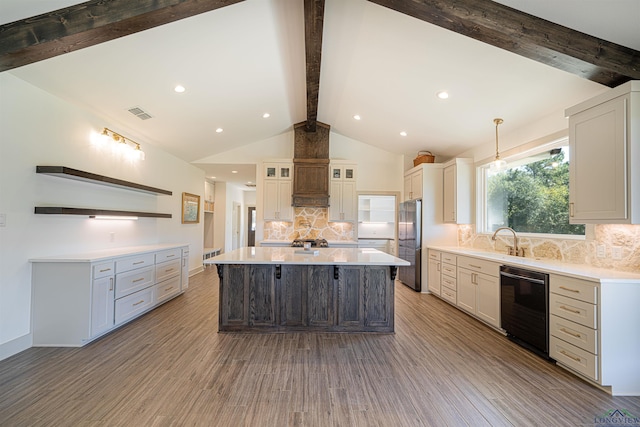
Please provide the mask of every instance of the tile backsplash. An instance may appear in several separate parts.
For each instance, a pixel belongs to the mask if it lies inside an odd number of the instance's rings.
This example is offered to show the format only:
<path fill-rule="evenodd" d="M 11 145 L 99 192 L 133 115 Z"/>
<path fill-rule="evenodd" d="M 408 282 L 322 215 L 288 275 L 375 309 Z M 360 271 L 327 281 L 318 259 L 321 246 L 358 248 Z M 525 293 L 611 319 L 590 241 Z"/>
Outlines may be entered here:
<path fill-rule="evenodd" d="M 587 225 L 585 239 L 539 238 L 519 236 L 519 245 L 525 248 L 525 256 L 539 258 L 548 259 L 577 264 L 586 264 L 598 267 L 633 272 L 640 272 L 640 225 L 623 225 L 600 224 L 596 225 Z M 501 232 L 495 243 L 491 239 L 491 234 L 476 234 L 472 226 L 465 225 L 458 228 L 458 239 L 460 246 L 505 253 L 508 245 L 514 244 L 512 234 L 507 232 Z"/>
<path fill-rule="evenodd" d="M 264 229 L 264 240 L 282 240 L 291 241 L 295 239 L 315 239 L 322 238 L 335 241 L 346 240 L 354 240 L 354 225 L 349 222 L 328 222 L 328 208 L 318 208 L 303 207 L 299 208 L 294 208 L 294 222 L 289 222 L 269 221 L 265 222 Z"/>

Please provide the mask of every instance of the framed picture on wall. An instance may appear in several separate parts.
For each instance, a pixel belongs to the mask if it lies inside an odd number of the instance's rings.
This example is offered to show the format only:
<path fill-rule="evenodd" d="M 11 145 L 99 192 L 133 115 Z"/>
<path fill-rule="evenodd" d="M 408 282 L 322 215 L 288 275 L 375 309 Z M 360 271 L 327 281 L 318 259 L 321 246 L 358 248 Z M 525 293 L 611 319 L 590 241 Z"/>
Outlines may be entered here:
<path fill-rule="evenodd" d="M 200 205 L 200 196 L 184 192 L 182 194 L 182 224 L 195 224 L 199 223 Z"/>

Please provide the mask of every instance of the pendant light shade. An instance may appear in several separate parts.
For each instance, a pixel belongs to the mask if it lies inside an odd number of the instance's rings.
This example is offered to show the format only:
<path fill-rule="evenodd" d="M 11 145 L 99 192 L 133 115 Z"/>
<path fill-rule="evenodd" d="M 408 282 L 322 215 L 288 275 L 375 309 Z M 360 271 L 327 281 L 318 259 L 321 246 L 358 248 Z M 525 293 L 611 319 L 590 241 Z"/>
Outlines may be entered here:
<path fill-rule="evenodd" d="M 496 118 L 492 121 L 494 121 L 496 128 L 496 151 L 495 160 L 490 164 L 491 169 L 496 170 L 503 170 L 506 166 L 506 161 L 500 158 L 499 149 L 498 130 L 498 126 L 503 123 L 503 118 Z"/>

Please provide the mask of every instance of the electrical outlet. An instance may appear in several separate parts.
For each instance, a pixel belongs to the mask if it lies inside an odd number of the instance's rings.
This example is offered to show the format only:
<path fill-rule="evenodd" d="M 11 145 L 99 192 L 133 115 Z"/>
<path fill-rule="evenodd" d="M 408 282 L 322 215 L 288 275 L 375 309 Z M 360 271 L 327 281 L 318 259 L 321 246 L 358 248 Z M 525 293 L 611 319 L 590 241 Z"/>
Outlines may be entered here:
<path fill-rule="evenodd" d="M 623 248 L 619 246 L 616 246 L 612 247 L 612 258 L 618 260 L 622 259 L 622 250 Z"/>
<path fill-rule="evenodd" d="M 115 232 L 111 232 L 109 233 L 110 237 L 110 242 L 114 242 L 115 240 Z"/>
<path fill-rule="evenodd" d="M 0 227 L 6 227 L 6 215 L 5 213 L 1 213 L 0 216 Z"/>
<path fill-rule="evenodd" d="M 599 244 L 596 249 L 597 251 L 596 256 L 597 254 L 597 258 L 604 258 L 606 255 L 606 246 L 603 244 Z"/>

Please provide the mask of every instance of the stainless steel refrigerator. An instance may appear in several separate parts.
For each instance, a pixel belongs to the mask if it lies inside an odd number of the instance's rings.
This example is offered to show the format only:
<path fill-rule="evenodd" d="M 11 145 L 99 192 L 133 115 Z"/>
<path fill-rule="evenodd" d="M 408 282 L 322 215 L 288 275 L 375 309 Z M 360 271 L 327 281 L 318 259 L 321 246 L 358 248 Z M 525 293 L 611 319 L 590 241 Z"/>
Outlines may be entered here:
<path fill-rule="evenodd" d="M 399 250 L 398 257 L 410 262 L 411 266 L 403 266 L 399 267 L 398 278 L 401 282 L 419 292 L 421 291 L 421 248 L 422 244 L 421 240 L 422 232 L 422 200 L 411 200 L 399 204 L 399 213 L 398 236 Z"/>

